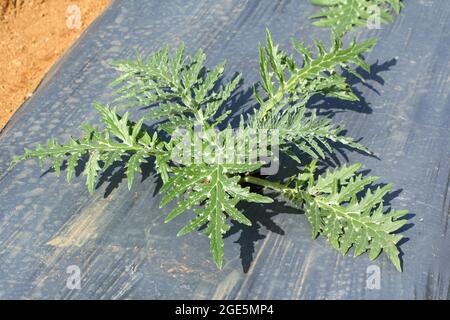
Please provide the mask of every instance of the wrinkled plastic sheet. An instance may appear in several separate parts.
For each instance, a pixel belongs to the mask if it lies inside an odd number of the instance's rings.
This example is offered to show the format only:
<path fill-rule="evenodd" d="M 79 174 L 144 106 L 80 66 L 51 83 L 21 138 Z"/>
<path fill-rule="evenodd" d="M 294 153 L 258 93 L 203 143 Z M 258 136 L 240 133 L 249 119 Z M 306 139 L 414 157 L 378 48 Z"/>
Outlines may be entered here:
<path fill-rule="evenodd" d="M 123 167 L 108 171 L 101 179 L 93 196 L 88 194 L 81 175 L 71 185 L 34 161 L 23 162 L 8 172 L 7 167 L 12 156 L 51 137 L 59 137 L 60 141 L 80 134 L 79 126 L 85 122 L 98 123 L 98 116 L 91 105 L 92 101 L 107 102 L 111 100 L 111 89 L 106 86 L 117 74 L 108 65 L 111 60 L 132 57 L 136 50 L 145 55 L 167 44 L 174 46 L 184 40 L 190 53 L 200 47 L 207 52 L 209 66 L 227 59 L 226 78 L 231 78 L 235 72 L 242 72 L 245 80 L 233 99 L 233 107 L 242 110 L 253 105 L 250 88 L 258 79 L 258 43 L 264 41 L 264 30 L 267 26 L 283 49 L 290 50 L 289 39 L 328 38 L 328 31 L 313 27 L 308 18 L 316 9 L 306 1 L 232 1 L 182 0 L 158 1 L 114 1 L 48 74 L 32 97 L 16 113 L 0 135 L 0 298 L 60 298 L 105 299 L 109 298 L 254 299 L 398 299 L 447 298 L 450 272 L 450 242 L 448 228 L 449 201 L 450 101 L 450 2 L 442 0 L 430 1 L 407 1 L 407 7 L 393 25 L 384 25 L 381 30 L 360 30 L 358 38 L 380 37 L 379 45 L 366 57 L 373 70 L 366 84 L 355 81 L 355 87 L 364 99 L 357 104 L 345 104 L 334 101 L 316 101 L 319 111 L 346 125 L 349 135 L 358 138 L 378 156 L 372 157 L 346 152 L 348 162 L 361 161 L 370 172 L 395 186 L 387 202 L 396 208 L 406 208 L 411 212 L 401 245 L 404 272 L 399 274 L 384 255 L 372 263 L 366 255 L 356 258 L 341 255 L 329 246 L 322 237 L 312 241 L 310 227 L 304 215 L 277 202 L 267 206 L 242 206 L 253 222 L 253 227 L 233 226 L 225 241 L 224 270 L 218 271 L 210 258 L 208 239 L 195 232 L 179 239 L 174 235 L 189 220 L 189 214 L 165 225 L 162 220 L 172 207 L 159 209 L 158 183 L 149 164 L 140 180 L 128 192 Z M 69 266 L 79 267 L 82 288 L 71 290 L 67 285 L 74 269 Z M 372 271 L 379 270 L 380 286 L 366 286 Z"/>

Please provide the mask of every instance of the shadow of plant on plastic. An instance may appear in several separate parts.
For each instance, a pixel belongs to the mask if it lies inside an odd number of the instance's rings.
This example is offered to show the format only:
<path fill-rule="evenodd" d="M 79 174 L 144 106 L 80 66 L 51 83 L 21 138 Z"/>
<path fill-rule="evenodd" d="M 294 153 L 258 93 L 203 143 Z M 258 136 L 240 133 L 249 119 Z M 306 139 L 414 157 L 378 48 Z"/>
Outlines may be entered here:
<path fill-rule="evenodd" d="M 391 68 L 397 64 L 397 60 L 394 58 L 381 63 L 377 62 L 371 65 L 370 73 L 368 73 L 359 67 L 356 71 L 364 77 L 365 81 L 346 71 L 342 74 L 347 78 L 347 82 L 352 88 L 359 101 L 352 102 L 350 101 L 344 101 L 337 98 L 316 96 L 310 100 L 310 108 L 317 109 L 318 115 L 332 117 L 339 113 L 343 112 L 346 110 L 352 111 L 360 113 L 371 114 L 373 111 L 362 92 L 358 89 L 357 85 L 359 84 L 367 88 L 378 95 L 381 93 L 369 82 L 374 82 L 382 86 L 386 83 L 380 74 L 391 70 Z"/>

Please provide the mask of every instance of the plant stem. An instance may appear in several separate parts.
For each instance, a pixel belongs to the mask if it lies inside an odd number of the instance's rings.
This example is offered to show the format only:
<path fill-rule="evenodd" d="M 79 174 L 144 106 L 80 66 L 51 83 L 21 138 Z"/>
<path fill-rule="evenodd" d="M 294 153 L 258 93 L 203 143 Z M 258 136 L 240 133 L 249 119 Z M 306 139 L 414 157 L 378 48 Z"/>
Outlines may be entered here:
<path fill-rule="evenodd" d="M 268 188 L 282 193 L 286 192 L 289 188 L 279 183 L 251 176 L 246 176 L 241 179 L 241 181 Z"/>

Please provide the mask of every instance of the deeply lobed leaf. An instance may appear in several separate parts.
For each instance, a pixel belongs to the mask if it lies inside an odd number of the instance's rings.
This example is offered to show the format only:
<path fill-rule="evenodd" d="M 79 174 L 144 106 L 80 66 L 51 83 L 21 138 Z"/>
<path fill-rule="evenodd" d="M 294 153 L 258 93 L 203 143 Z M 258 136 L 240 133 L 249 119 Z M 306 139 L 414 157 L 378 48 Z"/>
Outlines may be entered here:
<path fill-rule="evenodd" d="M 311 0 L 312 4 L 324 7 L 322 10 L 310 17 L 318 20 L 314 22 L 314 25 L 321 27 L 331 27 L 337 35 L 341 36 L 350 31 L 355 27 L 368 26 L 373 20 L 377 19 L 381 23 L 391 23 L 395 14 L 399 14 L 403 5 L 401 0 Z"/>
<path fill-rule="evenodd" d="M 390 260 L 400 272 L 401 266 L 397 244 L 403 237 L 397 232 L 408 222 L 404 218 L 408 212 L 403 210 L 394 210 L 384 213 L 383 199 L 391 189 L 391 185 L 380 186 L 373 191 L 367 188 L 379 178 L 373 177 L 365 177 L 356 173 L 361 167 L 360 163 L 348 167 L 344 166 L 333 171 L 328 171 L 314 180 L 315 162 L 313 162 L 303 174 L 289 180 L 295 186 L 284 189 L 283 194 L 297 205 L 304 207 L 306 215 L 312 226 L 312 234 L 314 238 L 320 234 L 326 237 L 331 245 L 345 255 L 353 245 L 355 257 L 367 251 L 372 261 L 384 250 Z"/>
<path fill-rule="evenodd" d="M 115 91 L 117 96 L 116 104 L 126 106 L 151 107 L 145 118 L 163 121 L 157 126 L 171 135 L 176 127 L 190 128 L 195 122 L 199 124 L 216 126 L 227 118 L 215 119 L 221 106 L 226 102 L 237 87 L 240 81 L 240 74 L 219 88 L 219 83 L 223 75 L 225 65 L 225 61 L 209 71 L 204 65 L 206 57 L 202 50 L 198 50 L 194 56 L 185 55 L 184 43 L 179 45 L 174 57 L 171 57 L 169 48 L 166 47 L 149 56 L 145 61 L 140 58 L 135 61 L 117 61 L 113 63 L 114 67 L 122 73 L 111 85 L 119 88 Z"/>
<path fill-rule="evenodd" d="M 72 138 L 65 144 L 59 144 L 55 139 L 50 139 L 46 146 L 37 145 L 35 150 L 26 149 L 24 154 L 13 159 L 12 166 L 20 161 L 31 158 L 35 158 L 42 161 L 49 158 L 52 162 L 52 167 L 58 175 L 64 165 L 64 160 L 67 159 L 67 179 L 70 183 L 78 164 L 86 161 L 83 173 L 86 177 L 86 182 L 89 192 L 93 192 L 99 172 L 104 171 L 116 161 L 129 157 L 127 165 L 128 185 L 131 189 L 135 173 L 139 171 L 140 164 L 145 161 L 145 157 L 154 156 L 158 159 L 162 159 L 165 155 L 165 144 L 158 141 L 157 136 L 150 137 L 142 128 L 143 121 L 142 119 L 136 123 L 130 122 L 128 112 L 121 116 L 117 115 L 116 110 L 99 104 L 94 104 L 107 128 L 102 131 L 89 125 L 83 125 L 84 135 L 76 140 Z"/>
<path fill-rule="evenodd" d="M 376 44 L 376 39 L 367 40 L 359 43 L 353 40 L 348 46 L 344 46 L 340 37 L 333 35 L 331 49 L 327 51 L 324 44 L 320 41 L 315 41 L 317 56 L 313 55 L 312 50 L 301 42 L 293 40 L 294 49 L 303 57 L 303 64 L 300 68 L 295 62 L 294 58 L 281 51 L 274 45 L 270 32 L 266 29 L 266 48 L 260 48 L 260 71 L 263 84 L 262 86 L 267 96 L 266 100 L 257 92 L 255 92 L 257 100 L 262 104 L 256 115 L 256 120 L 262 120 L 271 113 L 276 113 L 280 111 L 290 103 L 298 102 L 297 107 L 305 106 L 311 97 L 317 94 L 342 98 L 346 100 L 354 101 L 358 99 L 347 84 L 345 78 L 337 72 L 342 68 L 354 74 L 358 75 L 357 71 L 350 66 L 355 65 L 369 72 L 370 68 L 361 56 L 366 53 Z"/>
<path fill-rule="evenodd" d="M 180 230 L 179 235 L 184 235 L 206 224 L 205 234 L 209 237 L 211 253 L 217 266 L 221 269 L 223 260 L 223 234 L 229 230 L 229 226 L 226 222 L 227 217 L 247 225 L 251 225 L 250 221 L 235 207 L 239 201 L 245 201 L 263 203 L 269 203 L 273 201 L 271 198 L 250 192 L 248 187 L 244 188 L 239 185 L 240 178 L 239 174 L 249 173 L 259 168 L 262 164 L 218 164 L 214 165 L 192 164 L 174 170 L 174 174 L 164 186 L 162 190 L 167 193 L 161 202 L 161 207 L 178 198 L 182 198 L 168 215 L 165 222 L 168 222 L 194 206 L 202 204 L 201 208 L 196 211 L 196 217 L 186 226 Z"/>
<path fill-rule="evenodd" d="M 342 135 L 344 127 L 333 125 L 329 119 L 316 117 L 316 112 L 307 112 L 306 107 L 310 99 L 315 95 L 330 96 L 350 101 L 358 100 L 357 96 L 353 93 L 344 76 L 339 73 L 339 69 L 344 69 L 360 77 L 352 65 L 367 71 L 370 69 L 366 62 L 362 59 L 362 55 L 371 49 L 377 41 L 373 39 L 359 43 L 354 40 L 346 47 L 342 43 L 341 39 L 336 36 L 332 38 L 332 46 L 330 50 L 326 50 L 323 42 L 315 41 L 317 56 L 313 54 L 312 50 L 303 43 L 293 40 L 294 49 L 302 56 L 303 65 L 298 67 L 294 59 L 278 49 L 273 43 L 271 33 L 266 31 L 266 48 L 260 48 L 260 70 L 262 81 L 262 86 L 266 95 L 265 101 L 261 94 L 255 91 L 255 95 L 261 106 L 254 116 L 250 118 L 249 126 L 258 129 L 278 129 L 283 140 L 281 150 L 299 162 L 299 153 L 306 153 L 314 159 L 324 158 L 326 154 L 334 153 L 330 143 L 337 142 L 353 149 L 359 150 L 371 154 L 366 148 L 352 139 Z"/>

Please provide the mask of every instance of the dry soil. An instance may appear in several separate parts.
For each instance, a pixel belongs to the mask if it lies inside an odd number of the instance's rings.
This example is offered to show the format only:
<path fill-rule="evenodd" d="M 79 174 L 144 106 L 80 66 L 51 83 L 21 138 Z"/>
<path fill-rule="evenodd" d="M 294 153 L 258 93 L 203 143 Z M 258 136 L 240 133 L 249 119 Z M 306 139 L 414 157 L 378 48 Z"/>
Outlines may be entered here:
<path fill-rule="evenodd" d="M 54 63 L 79 36 L 82 31 L 106 8 L 111 0 L 0 0 L 0 130 L 6 123 L 21 104 L 30 97 L 43 77 Z"/>

